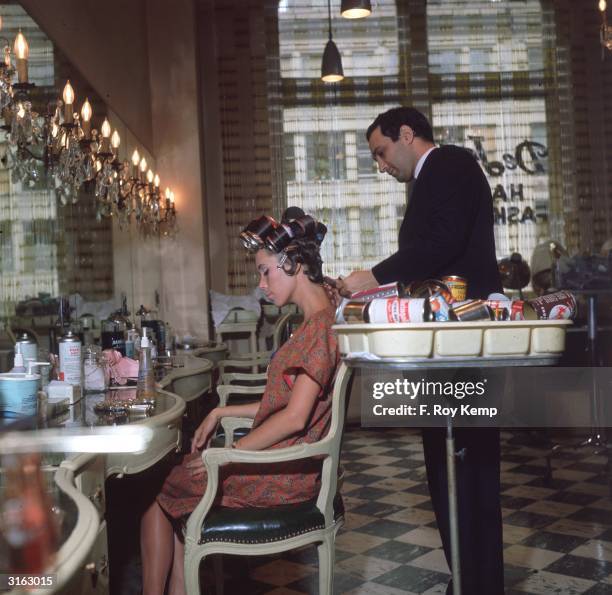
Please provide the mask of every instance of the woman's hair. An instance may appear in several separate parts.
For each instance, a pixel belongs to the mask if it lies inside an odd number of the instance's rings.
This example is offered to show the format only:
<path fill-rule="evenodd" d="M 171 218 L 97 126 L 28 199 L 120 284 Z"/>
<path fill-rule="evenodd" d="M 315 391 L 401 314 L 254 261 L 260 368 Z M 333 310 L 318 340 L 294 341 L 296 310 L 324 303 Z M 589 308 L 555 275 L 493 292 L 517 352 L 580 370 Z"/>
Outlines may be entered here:
<path fill-rule="evenodd" d="M 252 252 L 263 249 L 271 253 L 279 255 L 279 264 L 285 273 L 289 275 L 295 275 L 301 264 L 309 280 L 315 283 L 323 283 L 322 266 L 323 262 L 320 254 L 320 247 L 327 230 L 326 226 L 307 215 L 298 207 L 289 207 L 283 214 L 280 223 L 268 216 L 263 216 L 250 222 L 240 235 L 244 246 Z"/>

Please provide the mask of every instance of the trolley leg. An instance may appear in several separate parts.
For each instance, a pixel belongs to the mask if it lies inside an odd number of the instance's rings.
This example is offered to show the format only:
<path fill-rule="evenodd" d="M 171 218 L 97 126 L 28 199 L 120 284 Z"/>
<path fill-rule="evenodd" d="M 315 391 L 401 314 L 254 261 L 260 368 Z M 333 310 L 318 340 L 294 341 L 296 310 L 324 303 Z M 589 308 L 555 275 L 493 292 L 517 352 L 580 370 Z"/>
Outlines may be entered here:
<path fill-rule="evenodd" d="M 459 534 L 457 500 L 456 477 L 455 449 L 451 418 L 447 417 L 447 424 L 446 451 L 448 492 L 451 556 L 451 565 L 453 584 L 453 595 L 461 595 L 461 581 L 460 558 Z"/>

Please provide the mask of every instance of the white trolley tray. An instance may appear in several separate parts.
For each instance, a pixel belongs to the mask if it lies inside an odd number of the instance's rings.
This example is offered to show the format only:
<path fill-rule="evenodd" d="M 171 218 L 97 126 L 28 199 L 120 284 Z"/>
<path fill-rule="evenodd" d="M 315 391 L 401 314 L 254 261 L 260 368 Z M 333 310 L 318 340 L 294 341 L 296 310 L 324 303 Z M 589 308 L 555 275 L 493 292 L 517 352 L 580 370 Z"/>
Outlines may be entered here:
<path fill-rule="evenodd" d="M 366 353 L 375 358 L 427 359 L 461 358 L 542 358 L 559 357 L 565 349 L 565 334 L 567 327 L 573 323 L 569 320 L 537 320 L 533 321 L 485 321 L 375 324 L 338 324 L 333 327 L 338 333 L 340 353 L 345 357 L 363 357 Z"/>

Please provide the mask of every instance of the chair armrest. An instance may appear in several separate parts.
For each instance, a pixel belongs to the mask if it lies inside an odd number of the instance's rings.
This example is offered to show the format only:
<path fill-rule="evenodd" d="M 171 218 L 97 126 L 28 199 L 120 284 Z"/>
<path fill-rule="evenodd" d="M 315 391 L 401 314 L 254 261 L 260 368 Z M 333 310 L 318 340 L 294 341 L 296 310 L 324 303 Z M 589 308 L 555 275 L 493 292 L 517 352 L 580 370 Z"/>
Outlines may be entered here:
<path fill-rule="evenodd" d="M 224 431 L 225 437 L 225 448 L 230 448 L 232 443 L 234 442 L 234 430 L 241 428 L 251 428 L 254 420 L 252 418 L 240 417 L 223 417 L 221 420 L 221 425 Z"/>
<path fill-rule="evenodd" d="M 217 392 L 219 396 L 219 406 L 222 407 L 227 405 L 228 397 L 231 394 L 256 395 L 263 395 L 265 389 L 265 385 L 256 386 L 226 385 L 217 385 Z"/>

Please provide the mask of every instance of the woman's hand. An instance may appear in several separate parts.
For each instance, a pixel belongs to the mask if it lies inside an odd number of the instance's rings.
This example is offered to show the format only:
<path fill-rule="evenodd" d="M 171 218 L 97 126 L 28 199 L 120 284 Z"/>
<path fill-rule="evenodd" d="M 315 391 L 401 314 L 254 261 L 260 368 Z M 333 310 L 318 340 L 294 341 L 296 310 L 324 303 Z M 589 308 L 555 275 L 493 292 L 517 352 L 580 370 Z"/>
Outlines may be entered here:
<path fill-rule="evenodd" d="M 213 409 L 202 422 L 197 429 L 192 440 L 191 449 L 192 453 L 209 446 L 211 440 L 220 420 L 220 416 L 217 409 Z"/>

